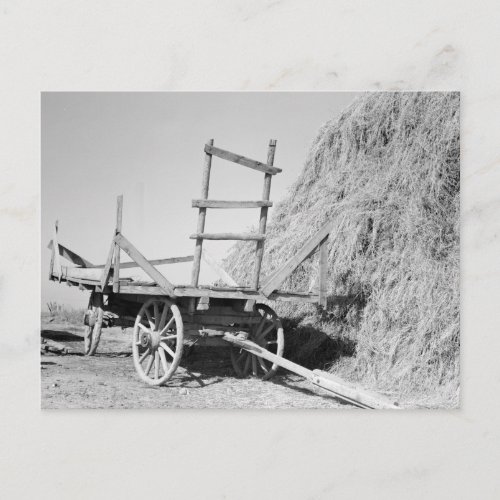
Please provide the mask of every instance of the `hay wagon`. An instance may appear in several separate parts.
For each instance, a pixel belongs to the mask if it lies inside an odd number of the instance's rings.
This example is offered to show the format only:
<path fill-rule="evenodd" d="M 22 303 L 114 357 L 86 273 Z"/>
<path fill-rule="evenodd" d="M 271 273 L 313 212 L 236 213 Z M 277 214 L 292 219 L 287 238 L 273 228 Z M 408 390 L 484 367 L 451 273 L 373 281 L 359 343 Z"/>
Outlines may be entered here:
<path fill-rule="evenodd" d="M 311 371 L 283 357 L 285 338 L 282 324 L 276 312 L 268 305 L 270 301 L 305 301 L 326 307 L 327 242 L 331 229 L 331 223 L 324 224 L 303 246 L 298 252 L 261 283 L 261 267 L 264 249 L 268 211 L 271 206 L 270 195 L 272 177 L 282 171 L 274 165 L 276 141 L 270 140 L 266 164 L 216 147 L 211 140 L 205 145 L 201 197 L 192 201 L 192 206 L 199 210 L 197 230 L 190 238 L 195 240 L 194 255 L 148 260 L 122 233 L 122 195 L 117 198 L 116 224 L 106 264 L 95 265 L 59 243 L 57 221 L 50 246 L 52 250 L 49 279 L 91 291 L 89 306 L 84 318 L 85 330 L 85 353 L 91 355 L 97 351 L 102 328 L 112 326 L 133 327 L 132 344 L 133 362 L 138 375 L 146 384 L 159 386 L 171 379 L 179 365 L 185 345 L 230 346 L 231 363 L 238 377 L 254 376 L 267 380 L 281 367 L 300 375 L 344 400 L 361 407 L 374 408 L 397 407 L 378 395 L 362 391 L 320 370 Z M 265 174 L 262 199 L 257 201 L 212 200 L 208 198 L 210 175 L 214 156 Z M 255 242 L 255 261 L 252 286 L 240 286 L 203 248 L 203 240 L 242 240 Z M 204 228 L 207 211 L 211 209 L 245 209 L 258 208 L 260 212 L 258 233 L 207 233 Z M 300 264 L 318 251 L 318 289 L 296 294 L 278 289 Z M 191 285 L 174 285 L 155 266 L 192 261 Z M 204 286 L 199 284 L 201 261 L 211 266 L 225 286 Z M 128 268 L 141 268 L 149 279 L 141 280 L 121 276 L 120 271 Z M 131 257 L 129 262 L 121 262 L 121 251 Z M 70 264 L 62 265 L 61 257 Z"/>

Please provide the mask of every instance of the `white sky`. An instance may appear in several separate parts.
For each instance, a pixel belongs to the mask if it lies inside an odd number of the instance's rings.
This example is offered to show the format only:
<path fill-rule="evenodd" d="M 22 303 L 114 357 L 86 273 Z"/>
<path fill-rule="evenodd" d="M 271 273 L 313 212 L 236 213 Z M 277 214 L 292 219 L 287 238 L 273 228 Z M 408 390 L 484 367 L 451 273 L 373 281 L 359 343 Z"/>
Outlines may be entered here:
<path fill-rule="evenodd" d="M 198 209 L 191 208 L 191 199 L 200 197 L 201 173 L 204 157 L 203 146 L 208 139 L 214 138 L 216 146 L 265 162 L 269 138 L 278 139 L 274 165 L 284 170 L 272 180 L 271 200 L 278 202 L 302 170 L 309 146 L 323 123 L 339 114 L 358 94 L 333 92 L 265 92 L 163 92 L 159 93 L 43 93 L 41 98 L 42 140 L 41 162 L 42 170 L 42 218 L 41 222 L 42 306 L 53 300 L 75 306 L 86 306 L 88 293 L 47 280 L 50 256 L 47 244 L 51 238 L 54 220 L 59 219 L 59 242 L 96 264 L 105 263 L 114 230 L 116 195 L 124 194 L 123 233 L 148 259 L 192 255 L 195 243 L 188 236 L 196 231 Z M 214 157 L 208 198 L 232 200 L 260 200 L 264 174 Z M 242 231 L 258 223 L 259 209 L 239 210 L 208 210 L 206 232 Z M 161 271 L 174 283 L 190 283 L 191 263 L 160 267 Z M 233 242 L 205 242 L 205 246 L 220 260 Z M 201 283 L 209 283 L 214 277 L 202 263 Z M 129 261 L 124 254 L 121 261 Z"/>

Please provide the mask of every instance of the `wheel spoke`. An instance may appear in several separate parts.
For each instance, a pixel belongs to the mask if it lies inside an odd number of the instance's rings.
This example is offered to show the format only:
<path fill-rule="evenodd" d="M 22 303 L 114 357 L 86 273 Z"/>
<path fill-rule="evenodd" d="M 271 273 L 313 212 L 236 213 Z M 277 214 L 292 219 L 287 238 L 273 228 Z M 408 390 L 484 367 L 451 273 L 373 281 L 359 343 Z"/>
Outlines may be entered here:
<path fill-rule="evenodd" d="M 250 368 L 251 358 L 250 354 L 248 354 L 247 358 L 246 358 L 244 367 L 243 372 L 246 376 L 246 374 Z"/>
<path fill-rule="evenodd" d="M 167 325 L 165 325 L 162 329 L 160 333 L 160 335 L 162 335 L 170 328 L 172 324 L 175 320 L 175 318 L 173 315 L 172 318 L 168 321 Z"/>
<path fill-rule="evenodd" d="M 264 325 L 266 321 L 266 317 L 264 316 L 259 322 L 259 323 L 256 329 L 256 333 L 260 332 Z"/>
<path fill-rule="evenodd" d="M 146 351 L 142 354 L 139 360 L 140 365 L 146 358 L 149 354 L 150 352 L 150 348 L 148 347 Z"/>
<path fill-rule="evenodd" d="M 177 338 L 177 335 L 175 334 L 170 334 L 172 335 L 162 336 L 161 335 L 161 340 L 166 341 L 168 341 L 173 340 Z"/>
<path fill-rule="evenodd" d="M 164 306 L 159 324 L 158 329 L 162 331 L 165 325 L 165 324 L 169 309 L 169 307 L 167 303 L 165 303 Z"/>
<path fill-rule="evenodd" d="M 257 339 L 262 340 L 266 337 L 266 335 L 270 333 L 274 328 L 275 326 L 273 322 L 271 325 L 270 325 L 257 336 Z"/>
<path fill-rule="evenodd" d="M 168 371 L 168 364 L 166 358 L 165 353 L 163 349 L 160 349 L 158 350 L 161 361 L 165 375 Z"/>
<path fill-rule="evenodd" d="M 160 318 L 159 311 L 159 306 L 157 302 L 155 302 L 153 303 L 154 315 L 155 331 L 158 331 L 159 327 Z"/>
<path fill-rule="evenodd" d="M 159 378 L 159 369 L 160 365 L 158 349 L 155 353 L 154 360 L 154 378 L 157 379 Z"/>
<path fill-rule="evenodd" d="M 153 332 L 155 329 L 155 328 L 153 320 L 149 311 L 147 307 L 145 310 L 145 311 L 148 321 L 150 325 L 150 328 Z"/>
<path fill-rule="evenodd" d="M 175 356 L 175 354 L 173 350 L 164 342 L 160 342 L 160 347 L 162 347 L 173 359 Z"/>
<path fill-rule="evenodd" d="M 236 358 L 236 363 L 239 365 L 243 360 L 247 354 L 247 351 L 243 351 L 237 359 Z"/>
<path fill-rule="evenodd" d="M 260 357 L 259 356 L 258 360 L 261 367 L 264 372 L 265 373 L 267 374 L 269 370 L 264 359 Z"/>
<path fill-rule="evenodd" d="M 141 323 L 138 323 L 138 327 L 143 331 L 146 333 L 150 333 L 151 331 L 151 330 Z"/>
<path fill-rule="evenodd" d="M 147 377 L 152 367 L 154 361 L 154 357 L 152 353 L 150 357 L 150 358 L 146 367 L 145 372 L 144 372 Z"/>

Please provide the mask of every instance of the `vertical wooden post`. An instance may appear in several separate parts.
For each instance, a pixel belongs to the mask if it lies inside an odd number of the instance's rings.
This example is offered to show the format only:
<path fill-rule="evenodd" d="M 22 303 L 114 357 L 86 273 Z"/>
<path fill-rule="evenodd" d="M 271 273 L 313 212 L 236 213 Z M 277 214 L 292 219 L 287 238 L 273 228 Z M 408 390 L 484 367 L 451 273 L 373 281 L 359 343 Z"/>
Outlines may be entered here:
<path fill-rule="evenodd" d="M 256 245 L 256 253 L 253 286 L 256 291 L 259 286 L 260 273 L 264 249 L 264 241 L 258 241 Z M 263 201 L 268 201 L 270 196 L 271 183 L 272 175 L 265 173 L 264 184 L 262 198 Z M 260 213 L 259 234 L 265 234 L 266 230 L 268 210 L 268 207 L 262 207 Z M 271 139 L 269 143 L 267 159 L 267 164 L 273 167 L 276 145 L 276 140 Z"/>
<path fill-rule="evenodd" d="M 51 258 L 49 266 L 49 280 L 54 280 L 53 274 L 54 268 L 55 250 L 55 245 L 54 241 L 52 241 Z"/>
<path fill-rule="evenodd" d="M 120 259 L 120 247 L 115 244 L 114 260 L 113 277 L 113 292 L 118 294 L 119 290 L 119 281 Z M 122 229 L 122 217 L 123 199 L 123 195 L 117 196 L 117 205 L 116 222 L 115 235 L 120 234 Z"/>
<path fill-rule="evenodd" d="M 62 272 L 61 268 L 59 248 L 58 241 L 58 221 L 56 220 L 54 225 L 53 234 L 53 253 L 54 262 L 52 265 L 56 268 L 55 269 L 60 282 L 62 277 Z"/>
<path fill-rule="evenodd" d="M 319 305 L 325 309 L 327 305 L 327 283 L 328 261 L 328 234 L 321 242 L 319 246 L 319 273 L 318 271 L 319 279 Z"/>
<path fill-rule="evenodd" d="M 192 286 L 196 287 L 198 285 L 200 270 L 200 266 L 202 251 L 203 239 L 197 238 L 196 242 L 192 272 Z M 209 184 L 212 158 L 212 154 L 206 153 L 204 166 L 203 170 L 202 181 L 201 199 L 208 199 Z M 204 232 L 206 213 L 207 208 L 199 208 L 197 232 L 199 234 Z M 215 140 L 211 139 L 207 142 L 207 146 L 213 146 Z"/>

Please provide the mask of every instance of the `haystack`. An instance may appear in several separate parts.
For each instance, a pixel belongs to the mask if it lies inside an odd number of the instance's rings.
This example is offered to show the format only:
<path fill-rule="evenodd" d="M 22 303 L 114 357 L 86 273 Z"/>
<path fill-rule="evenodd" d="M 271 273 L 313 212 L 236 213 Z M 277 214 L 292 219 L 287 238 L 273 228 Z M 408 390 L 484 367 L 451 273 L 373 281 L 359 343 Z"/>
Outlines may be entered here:
<path fill-rule="evenodd" d="M 335 340 L 344 339 L 355 344 L 354 356 L 331 364 L 331 369 L 381 390 L 415 398 L 424 405 L 453 406 L 457 404 L 459 383 L 459 190 L 460 186 L 459 93 L 374 93 L 361 96 L 339 116 L 322 127 L 312 145 L 303 170 L 287 196 L 274 210 L 268 229 L 263 274 L 268 275 L 295 252 L 325 221 L 332 220 L 336 223 L 329 244 L 329 294 L 352 297 L 347 306 L 334 306 L 328 313 L 287 305 L 277 306 L 281 315 L 312 326 Z M 227 269 L 241 282 L 249 282 L 253 271 L 254 247 L 246 242 L 234 246 L 226 262 Z M 314 257 L 298 269 L 283 287 L 292 290 L 308 290 L 318 268 Z"/>

